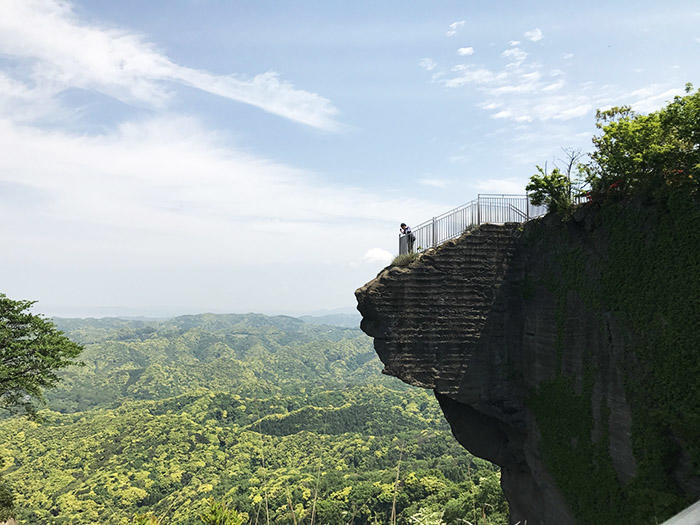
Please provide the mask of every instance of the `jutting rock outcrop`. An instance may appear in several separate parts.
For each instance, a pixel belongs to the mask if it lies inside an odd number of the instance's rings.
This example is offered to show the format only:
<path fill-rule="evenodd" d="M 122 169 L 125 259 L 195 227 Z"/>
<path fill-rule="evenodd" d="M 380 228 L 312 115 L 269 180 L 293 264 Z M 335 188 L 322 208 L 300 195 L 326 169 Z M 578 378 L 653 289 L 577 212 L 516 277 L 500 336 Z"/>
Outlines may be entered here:
<path fill-rule="evenodd" d="M 552 215 L 524 224 L 484 225 L 421 255 L 406 267 L 389 267 L 356 292 L 363 330 L 371 336 L 386 373 L 415 386 L 433 389 L 456 438 L 472 453 L 502 466 L 502 487 L 510 504 L 512 523 L 527 520 L 527 524 L 608 523 L 653 523 L 667 518 L 700 496 L 698 386 L 700 250 L 697 207 L 688 202 L 674 206 L 628 201 L 606 206 L 586 205 L 567 220 Z"/>

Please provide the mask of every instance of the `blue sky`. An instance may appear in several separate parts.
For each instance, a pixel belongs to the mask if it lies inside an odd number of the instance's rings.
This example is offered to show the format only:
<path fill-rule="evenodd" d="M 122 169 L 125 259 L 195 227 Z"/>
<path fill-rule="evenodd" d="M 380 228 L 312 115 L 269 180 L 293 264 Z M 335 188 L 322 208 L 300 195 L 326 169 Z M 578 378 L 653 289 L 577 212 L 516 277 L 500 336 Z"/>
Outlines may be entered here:
<path fill-rule="evenodd" d="M 595 2 L 591 4 L 549 2 L 299 2 L 0 0 L 0 241 L 5 248 L 0 263 L 1 290 L 14 297 L 39 299 L 39 310 L 62 315 L 144 314 L 161 315 L 198 311 L 292 313 L 353 306 L 353 290 L 372 277 L 396 251 L 398 222 L 414 224 L 473 198 L 479 192 L 521 192 L 535 164 L 556 159 L 563 145 L 589 149 L 596 108 L 629 103 L 640 112 L 652 111 L 682 91 L 685 82 L 700 82 L 700 7 L 694 2 Z"/>

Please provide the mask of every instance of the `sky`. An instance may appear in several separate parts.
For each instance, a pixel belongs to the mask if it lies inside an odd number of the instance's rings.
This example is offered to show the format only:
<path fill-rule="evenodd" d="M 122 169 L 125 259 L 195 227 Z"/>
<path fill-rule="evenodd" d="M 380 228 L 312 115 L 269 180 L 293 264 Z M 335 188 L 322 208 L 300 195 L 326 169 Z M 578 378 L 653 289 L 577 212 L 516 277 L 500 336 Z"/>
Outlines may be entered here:
<path fill-rule="evenodd" d="M 417 2 L 137 0 L 0 0 L 0 291 L 13 298 L 38 300 L 36 309 L 49 315 L 76 316 L 132 315 L 163 316 L 202 312 L 250 312 L 301 314 L 354 308 L 354 290 L 375 276 L 398 250 L 398 223 L 414 225 L 474 198 L 479 193 L 521 193 L 536 164 L 556 161 L 564 146 L 590 151 L 596 109 L 625 104 L 640 112 L 654 111 L 682 92 L 686 82 L 700 83 L 700 6 L 694 1 L 507 2 L 503 1 Z"/>

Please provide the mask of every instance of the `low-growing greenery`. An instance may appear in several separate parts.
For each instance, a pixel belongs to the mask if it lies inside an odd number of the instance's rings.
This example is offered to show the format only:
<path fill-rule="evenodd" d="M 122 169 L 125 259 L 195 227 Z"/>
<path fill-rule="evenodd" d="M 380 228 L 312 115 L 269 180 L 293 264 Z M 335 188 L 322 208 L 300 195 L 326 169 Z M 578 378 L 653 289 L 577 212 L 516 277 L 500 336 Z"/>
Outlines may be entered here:
<path fill-rule="evenodd" d="M 414 261 L 417 260 L 420 254 L 417 252 L 409 252 L 411 253 L 397 255 L 392 261 L 391 266 L 396 266 L 403 267 L 407 266 Z"/>

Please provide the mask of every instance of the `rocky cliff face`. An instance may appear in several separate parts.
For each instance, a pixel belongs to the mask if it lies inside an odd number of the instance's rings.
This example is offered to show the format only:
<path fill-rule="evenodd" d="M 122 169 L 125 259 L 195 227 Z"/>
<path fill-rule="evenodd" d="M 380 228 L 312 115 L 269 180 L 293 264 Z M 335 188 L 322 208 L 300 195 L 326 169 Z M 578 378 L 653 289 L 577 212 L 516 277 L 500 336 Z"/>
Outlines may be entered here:
<path fill-rule="evenodd" d="M 513 523 L 526 520 L 528 524 L 631 523 L 634 515 L 646 523 L 664 519 L 700 495 L 697 446 L 697 394 L 698 347 L 697 327 L 679 338 L 679 330 L 697 317 L 699 237 L 689 227 L 678 229 L 674 211 L 630 202 L 613 212 L 587 207 L 566 223 L 553 216 L 524 225 L 485 225 L 435 249 L 428 251 L 407 267 L 389 267 L 356 292 L 363 330 L 372 337 L 385 372 L 413 385 L 433 389 L 456 438 L 474 454 L 501 465 L 503 490 L 510 504 Z M 650 406 L 663 413 L 650 416 Z M 659 249 L 667 250 L 659 263 Z M 690 207 L 684 213 L 698 213 Z"/>

